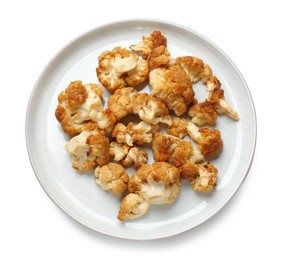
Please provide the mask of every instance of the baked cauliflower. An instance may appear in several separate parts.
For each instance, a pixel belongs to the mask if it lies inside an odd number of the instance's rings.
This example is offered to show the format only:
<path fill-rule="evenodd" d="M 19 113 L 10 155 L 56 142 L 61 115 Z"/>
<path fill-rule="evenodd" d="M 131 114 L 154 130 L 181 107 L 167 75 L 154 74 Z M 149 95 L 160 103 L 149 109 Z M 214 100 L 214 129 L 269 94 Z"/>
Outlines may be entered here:
<path fill-rule="evenodd" d="M 210 76 L 210 80 L 209 78 L 206 83 L 207 89 L 206 88 L 207 95 L 207 99 L 209 102 L 211 98 L 214 91 L 217 90 L 221 89 L 221 83 L 216 76 L 212 76 L 211 78 Z"/>
<path fill-rule="evenodd" d="M 129 177 L 122 166 L 118 164 L 114 163 L 109 163 L 103 166 L 99 166 L 95 169 L 94 173 L 96 178 L 96 184 L 102 188 L 103 190 L 107 191 L 111 190 L 115 195 L 118 195 L 124 192 L 127 188 L 127 184 L 129 180 Z"/>
<path fill-rule="evenodd" d="M 124 158 L 122 159 L 121 163 L 125 168 L 132 166 L 137 169 L 146 164 L 148 159 L 148 154 L 144 151 L 140 149 L 137 147 L 132 147 Z"/>
<path fill-rule="evenodd" d="M 178 196 L 180 189 L 180 174 L 179 169 L 168 163 L 164 162 L 156 162 L 151 165 L 147 164 L 138 169 L 136 173 L 130 177 L 128 185 L 128 189 L 131 193 L 135 193 L 143 197 L 148 203 L 157 205 L 161 204 L 172 203 Z"/>
<path fill-rule="evenodd" d="M 128 85 L 132 87 L 136 86 L 146 80 L 149 72 L 147 61 L 143 60 L 139 60 L 138 56 L 125 48 L 117 47 L 110 51 L 106 51 L 101 54 L 98 58 L 99 63 L 96 70 L 97 76 L 99 80 L 106 89 L 113 92 L 117 89 L 125 87 Z"/>
<path fill-rule="evenodd" d="M 126 87 L 126 88 L 119 89 L 114 92 L 114 94 L 109 97 L 108 102 L 108 107 L 118 122 L 121 118 L 122 118 L 129 114 L 132 114 L 133 112 L 132 96 L 138 93 L 135 89 L 130 87 Z"/>
<path fill-rule="evenodd" d="M 150 203 L 146 201 L 143 197 L 137 194 L 133 193 L 130 193 L 127 195 L 122 199 L 119 211 L 117 218 L 121 221 L 128 220 L 134 220 L 140 217 L 146 213 L 149 208 L 150 204 Z"/>
<path fill-rule="evenodd" d="M 172 125 L 168 126 L 167 129 L 167 133 L 171 135 L 175 136 L 179 138 L 183 138 L 188 135 L 187 126 L 187 120 L 183 118 L 175 117 L 173 120 Z"/>
<path fill-rule="evenodd" d="M 164 44 L 153 49 L 148 57 L 147 62 L 148 60 L 148 66 L 150 70 L 152 70 L 161 67 L 169 67 L 171 58 L 170 59 L 170 54 L 166 47 L 165 48 Z"/>
<path fill-rule="evenodd" d="M 163 123 L 168 125 L 172 124 L 172 119 L 170 115 L 169 116 L 169 111 L 164 102 L 162 99 L 152 96 L 151 96 L 146 93 L 140 93 L 142 94 L 137 94 L 132 96 L 131 101 L 132 101 L 133 113 L 139 116 L 140 119 L 148 123 L 155 125 L 159 123 Z"/>
<path fill-rule="evenodd" d="M 93 123 L 89 123 L 84 125 L 80 134 L 74 137 L 66 143 L 65 148 L 70 154 L 72 157 L 72 167 L 77 170 L 81 171 L 85 170 L 89 170 L 97 165 L 103 165 L 108 163 L 110 159 L 109 140 L 106 136 L 105 132 L 99 128 L 97 124 Z"/>
<path fill-rule="evenodd" d="M 147 59 L 149 55 L 150 55 L 152 50 L 160 46 L 167 46 L 167 40 L 165 36 L 159 31 L 154 31 L 154 32 L 150 34 L 151 35 L 147 37 L 145 36 L 142 37 L 142 41 L 136 44 L 130 46 L 130 48 L 144 59 Z"/>
<path fill-rule="evenodd" d="M 126 144 L 122 144 L 117 142 L 111 142 L 110 145 L 110 155 L 113 156 L 115 161 L 121 161 L 128 153 L 131 147 Z"/>
<path fill-rule="evenodd" d="M 198 143 L 198 147 L 200 151 L 204 156 L 208 158 L 212 158 L 218 155 L 221 151 L 223 146 L 223 142 L 221 138 L 221 134 L 219 130 L 208 128 L 203 128 L 199 129 L 196 125 L 190 122 L 187 122 L 187 130 L 191 139 Z"/>
<path fill-rule="evenodd" d="M 217 181 L 218 170 L 216 168 L 213 164 L 209 162 L 205 162 L 200 164 L 196 164 L 189 162 L 185 163 L 187 164 L 182 165 L 180 169 L 181 177 L 184 179 L 188 179 L 192 187 L 195 191 L 202 192 L 209 192 L 213 190 L 216 185 Z"/>
<path fill-rule="evenodd" d="M 105 129 L 106 131 L 110 132 L 115 123 L 115 118 L 111 111 L 103 109 L 101 98 L 102 98 L 103 90 L 96 84 L 82 84 L 82 81 L 72 81 L 67 88 L 63 91 L 62 91 L 58 97 L 58 105 L 56 109 L 55 115 L 57 119 L 61 124 L 63 131 L 67 134 L 72 135 L 79 134 L 82 130 L 84 124 L 91 120 L 97 123 L 101 129 Z"/>
<path fill-rule="evenodd" d="M 187 74 L 190 78 L 191 82 L 194 83 L 198 82 L 200 79 L 205 85 L 207 81 L 212 75 L 212 71 L 209 65 L 205 64 L 202 59 L 192 56 L 186 56 L 182 57 L 177 57 L 174 64 L 179 66 L 183 68 L 183 69 Z"/>
<path fill-rule="evenodd" d="M 188 76 L 183 69 L 179 66 L 172 66 L 168 69 L 164 68 L 159 68 L 152 70 L 149 74 L 149 83 L 152 88 L 152 95 L 162 99 L 165 103 L 168 108 L 174 111 L 177 116 L 183 115 L 186 111 L 188 105 L 192 102 L 194 97 L 194 93 L 191 82 Z"/>
<path fill-rule="evenodd" d="M 118 123 L 114 128 L 112 132 L 112 137 L 116 138 L 117 142 L 121 143 L 125 143 L 129 145 L 129 146 L 133 146 L 133 143 L 140 145 L 142 145 L 146 143 L 151 143 L 153 139 L 153 134 L 159 129 L 158 125 L 154 125 L 141 121 L 140 123 L 136 124 L 132 122 L 130 122 L 126 127 L 123 123 Z"/>
<path fill-rule="evenodd" d="M 195 124 L 200 126 L 201 125 L 207 124 L 214 125 L 216 122 L 217 118 L 217 114 L 212 105 L 208 100 L 203 101 L 205 102 L 198 103 L 196 99 L 193 102 L 193 104 L 189 109 L 187 113 L 191 118 L 191 122 Z"/>

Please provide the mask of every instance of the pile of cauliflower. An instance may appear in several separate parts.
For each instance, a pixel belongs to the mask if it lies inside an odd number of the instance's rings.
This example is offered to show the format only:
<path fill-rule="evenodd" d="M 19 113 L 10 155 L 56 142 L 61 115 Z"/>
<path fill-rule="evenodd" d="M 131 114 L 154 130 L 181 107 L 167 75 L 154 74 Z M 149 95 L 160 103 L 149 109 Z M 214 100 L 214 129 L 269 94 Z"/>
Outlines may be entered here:
<path fill-rule="evenodd" d="M 209 65 L 199 58 L 192 56 L 188 56 L 173 58 L 167 48 L 167 38 L 159 31 L 155 31 L 148 36 L 143 36 L 140 42 L 130 46 L 130 50 L 122 47 L 117 47 L 110 51 L 103 52 L 98 58 L 97 77 L 101 85 L 108 91 L 112 93 L 105 109 L 103 97 L 104 91 L 100 85 L 92 83 L 86 84 L 79 80 L 71 82 L 67 88 L 59 94 L 55 115 L 65 133 L 69 135 L 71 139 L 66 143 L 65 148 L 72 158 L 72 167 L 78 171 L 93 171 L 98 186 L 104 190 L 121 197 L 121 203 L 117 217 L 120 221 L 137 219 L 146 213 L 151 205 L 169 204 L 176 200 L 180 191 L 181 179 L 187 180 L 195 192 L 210 192 L 215 188 L 219 170 L 209 161 L 219 156 L 223 147 L 220 130 L 206 126 L 214 126 L 219 115 L 225 114 L 235 120 L 239 119 L 238 113 L 225 100 L 224 91 L 218 78 L 214 75 Z M 206 87 L 206 99 L 200 102 L 196 99 L 193 87 L 200 80 Z M 151 89 L 150 93 L 139 93 L 137 89 L 148 84 Z M 148 147 L 152 150 L 154 163 L 148 165 Z M 130 176 L 126 171 L 129 166 L 136 169 L 134 174 Z M 125 120 L 129 115 L 133 115 L 137 120 L 129 122 Z"/>

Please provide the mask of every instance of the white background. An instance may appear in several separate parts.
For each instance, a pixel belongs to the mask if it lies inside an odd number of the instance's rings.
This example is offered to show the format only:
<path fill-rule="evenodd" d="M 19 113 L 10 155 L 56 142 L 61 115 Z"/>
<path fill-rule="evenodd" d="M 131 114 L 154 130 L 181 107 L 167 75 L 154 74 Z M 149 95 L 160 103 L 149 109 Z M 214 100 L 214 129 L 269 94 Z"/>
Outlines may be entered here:
<path fill-rule="evenodd" d="M 181 1 L 177 0 L 167 1 L 82 1 L 10 1 L 0 1 L 0 68 L 1 144 L 0 219 L 1 259 L 85 259 L 108 256 L 113 258 L 134 259 L 152 258 L 157 259 L 161 257 L 195 259 L 241 259 L 259 257 L 269 259 L 277 259 L 280 255 L 280 234 L 281 230 L 280 195 L 281 171 L 278 163 L 280 159 L 280 138 L 278 128 L 280 117 L 280 71 L 281 47 L 280 34 L 281 16 L 277 1 Z M 247 82 L 253 97 L 256 108 L 258 123 L 258 139 L 254 161 L 248 176 L 239 191 L 225 208 L 210 220 L 193 230 L 171 238 L 152 241 L 129 241 L 109 237 L 90 230 L 77 223 L 63 213 L 48 197 L 39 184 L 30 166 L 25 143 L 25 114 L 29 97 L 36 80 L 48 61 L 69 41 L 87 31 L 102 24 L 126 18 L 151 18 L 167 20 L 186 26 L 204 35 L 224 50 L 237 66 Z"/>

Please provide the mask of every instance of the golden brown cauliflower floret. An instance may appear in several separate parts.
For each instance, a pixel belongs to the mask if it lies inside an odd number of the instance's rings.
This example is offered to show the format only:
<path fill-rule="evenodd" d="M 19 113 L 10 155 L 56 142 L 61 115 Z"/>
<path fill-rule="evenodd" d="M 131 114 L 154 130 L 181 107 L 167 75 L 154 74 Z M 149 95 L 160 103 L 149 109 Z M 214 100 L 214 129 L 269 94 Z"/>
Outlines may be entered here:
<path fill-rule="evenodd" d="M 158 132 L 154 135 L 154 139 L 152 145 L 154 160 L 163 162 L 168 161 L 174 166 L 179 167 L 188 161 L 194 162 L 196 163 L 201 161 L 205 158 L 203 156 L 197 148 L 193 147 L 191 143 L 176 137 Z"/>
<path fill-rule="evenodd" d="M 147 163 L 148 155 L 145 151 L 142 150 L 137 147 L 132 147 L 127 154 L 124 159 L 122 159 L 121 163 L 124 167 L 128 167 L 132 166 L 137 169 L 146 164 Z"/>
<path fill-rule="evenodd" d="M 128 220 L 126 219 L 133 220 L 134 220 L 140 217 L 146 213 L 150 205 L 150 203 L 146 201 L 143 197 L 137 194 L 133 193 L 129 193 L 128 195 L 123 198 L 121 204 L 117 218 L 121 221 Z"/>
<path fill-rule="evenodd" d="M 72 156 L 72 167 L 77 170 L 81 171 L 84 170 L 88 170 L 94 167 L 98 164 L 99 165 L 103 165 L 109 162 L 110 157 L 109 146 L 109 140 L 106 136 L 104 131 L 99 129 L 97 125 L 93 123 L 88 123 L 83 127 L 82 132 L 78 135 L 74 137 L 66 143 L 65 148 Z"/>
<path fill-rule="evenodd" d="M 222 142 L 220 131 L 215 129 L 207 128 L 203 128 L 199 129 L 197 126 L 190 122 L 188 122 L 187 130 L 188 130 L 189 135 L 193 140 L 199 144 L 198 147 L 200 151 L 205 157 L 210 158 L 217 156 L 221 151 L 223 146 L 223 140 Z"/>
<path fill-rule="evenodd" d="M 104 91 L 96 84 L 87 84 L 83 85 L 81 81 L 72 81 L 69 85 L 58 97 L 58 105 L 55 114 L 57 119 L 60 123 L 65 133 L 72 135 L 79 134 L 82 130 L 84 124 L 91 120 L 97 123 L 100 128 L 104 129 L 109 132 L 111 131 L 115 123 L 115 119 L 112 113 L 108 110 L 103 110 L 101 98 Z"/>
<path fill-rule="evenodd" d="M 216 76 L 212 76 L 206 83 L 207 89 L 206 88 L 207 94 L 207 100 L 209 101 L 211 98 L 214 91 L 217 90 L 221 89 L 221 83 Z"/>
<path fill-rule="evenodd" d="M 147 37 L 145 36 L 142 37 L 142 41 L 138 43 L 131 46 L 130 47 L 131 49 L 139 55 L 141 55 L 143 59 L 147 59 L 149 55 L 150 55 L 152 50 L 162 45 L 165 46 L 167 46 L 167 40 L 163 34 L 159 31 L 155 31 Z"/>
<path fill-rule="evenodd" d="M 99 80 L 106 89 L 113 92 L 118 89 L 125 87 L 128 83 L 132 87 L 137 85 L 146 80 L 149 71 L 147 62 L 143 60 L 141 62 L 138 58 L 137 55 L 126 49 L 121 47 L 117 47 L 110 51 L 106 51 L 101 54 L 98 58 L 99 62 L 98 66 L 96 70 L 97 76 Z"/>
<path fill-rule="evenodd" d="M 138 171 L 133 175 L 131 177 L 128 184 L 128 190 L 133 193 L 141 195 L 145 200 L 151 204 L 161 204 L 172 203 L 177 197 L 179 193 L 180 181 L 180 174 L 178 169 L 172 165 L 168 163 L 164 162 L 156 162 L 151 165 L 145 165 L 138 169 Z"/>
<path fill-rule="evenodd" d="M 218 171 L 215 166 L 211 163 L 209 162 L 205 162 L 201 164 L 193 164 L 189 162 L 181 166 L 180 170 L 182 178 L 187 179 L 188 179 L 192 187 L 195 191 L 202 192 L 209 192 L 213 190 L 216 185 L 217 181 L 217 177 Z"/>
<path fill-rule="evenodd" d="M 217 116 L 216 112 L 213 107 L 211 103 L 212 102 L 206 101 L 199 103 L 198 104 L 197 100 L 192 102 L 194 102 L 194 105 L 190 107 L 190 108 L 187 113 L 192 118 L 191 121 L 193 123 L 197 125 L 209 124 L 211 125 L 215 124 L 216 120 L 217 120 Z"/>
<path fill-rule="evenodd" d="M 177 116 L 179 116 L 185 113 L 188 105 L 192 102 L 194 97 L 194 93 L 190 79 L 182 68 L 178 66 L 172 66 L 168 69 L 160 68 L 152 70 L 149 74 L 149 82 L 152 89 L 152 95 L 162 99 L 165 103 L 169 109 L 173 110 Z"/>
<path fill-rule="evenodd" d="M 216 89 L 218 90 L 214 90 L 210 99 L 210 101 L 215 110 L 219 115 L 224 114 L 228 115 L 230 117 L 235 120 L 239 120 L 239 116 L 237 112 L 233 110 L 233 109 L 226 101 L 224 97 L 224 90 L 222 89 Z"/>
<path fill-rule="evenodd" d="M 205 64 L 202 59 L 192 56 L 185 56 L 183 57 L 178 57 L 175 62 L 175 65 L 178 65 L 183 68 L 183 69 L 187 74 L 190 78 L 192 83 L 197 83 L 200 79 L 204 83 L 206 83 L 208 79 L 212 76 L 212 71 L 209 65 Z"/>
<path fill-rule="evenodd" d="M 108 102 L 108 107 L 109 109 L 113 114 L 117 121 L 129 114 L 133 113 L 132 96 L 138 93 L 134 88 L 127 87 L 125 88 L 119 89 L 114 92 L 114 94 L 109 97 Z"/>
<path fill-rule="evenodd" d="M 130 148 L 131 147 L 126 144 L 122 144 L 117 142 L 111 142 L 110 145 L 110 155 L 113 156 L 115 161 L 121 161 L 128 153 Z"/>
<path fill-rule="evenodd" d="M 118 195 L 124 192 L 127 188 L 127 184 L 129 180 L 129 177 L 122 166 L 118 164 L 114 163 L 109 163 L 107 164 L 102 166 L 98 166 L 95 170 L 96 184 L 100 186 L 103 190 L 107 191 L 111 190 L 115 195 Z"/>
<path fill-rule="evenodd" d="M 177 117 L 173 119 L 173 121 L 172 125 L 168 126 L 167 129 L 167 133 L 171 135 L 175 136 L 179 138 L 182 138 L 188 135 L 187 127 L 187 123 L 186 119 Z"/>
<path fill-rule="evenodd" d="M 117 142 L 121 143 L 125 143 L 132 147 L 133 143 L 136 143 L 134 144 L 142 145 L 146 143 L 151 143 L 153 139 L 153 135 L 158 129 L 158 125 L 152 125 L 143 121 L 137 124 L 130 122 L 127 126 L 127 127 L 123 124 L 122 123 L 118 123 L 115 127 L 112 132 L 112 136 L 116 138 Z"/>
<path fill-rule="evenodd" d="M 166 47 L 163 45 L 160 46 L 153 49 L 148 57 L 148 66 L 150 70 L 152 70 L 161 67 L 165 67 L 165 68 L 169 67 L 170 63 L 170 54 Z"/>
<path fill-rule="evenodd" d="M 172 119 L 170 115 L 169 116 L 169 111 L 164 102 L 162 99 L 152 96 L 151 96 L 146 93 L 143 93 L 139 94 L 133 95 L 131 101 L 132 101 L 133 113 L 138 115 L 140 119 L 148 123 L 155 125 L 161 122 L 161 123 L 168 124 L 168 125 L 172 124 Z"/>

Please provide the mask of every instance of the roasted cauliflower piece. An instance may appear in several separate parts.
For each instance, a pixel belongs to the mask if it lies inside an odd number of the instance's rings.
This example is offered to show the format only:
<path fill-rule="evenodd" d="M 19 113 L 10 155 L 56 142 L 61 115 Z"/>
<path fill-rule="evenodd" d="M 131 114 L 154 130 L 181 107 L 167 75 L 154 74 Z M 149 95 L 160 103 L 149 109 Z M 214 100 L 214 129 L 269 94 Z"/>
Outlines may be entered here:
<path fill-rule="evenodd" d="M 82 132 L 78 135 L 74 137 L 66 143 L 65 148 L 70 154 L 72 157 L 72 167 L 77 170 L 81 171 L 85 170 L 89 170 L 97 165 L 103 165 L 109 162 L 110 157 L 109 144 L 109 140 L 106 136 L 105 132 L 103 130 L 99 129 L 97 124 L 93 123 L 88 123 L 82 128 Z"/>
<path fill-rule="evenodd" d="M 84 124 L 91 120 L 97 123 L 101 129 L 105 129 L 106 131 L 110 132 L 115 123 L 115 118 L 113 114 L 108 110 L 104 110 L 102 104 L 101 98 L 104 91 L 96 84 L 87 84 L 83 85 L 81 81 L 74 81 L 69 84 L 65 91 L 61 92 L 58 98 L 58 105 L 56 109 L 55 115 L 57 119 L 61 124 L 62 128 L 66 134 L 74 135 L 79 134 L 82 130 Z"/>
<path fill-rule="evenodd" d="M 198 147 L 200 151 L 204 156 L 204 157 L 211 158 L 215 157 L 221 152 L 223 145 L 223 140 L 222 142 L 220 131 L 215 129 L 207 128 L 203 128 L 199 129 L 196 125 L 188 121 L 187 126 L 187 130 L 191 139 L 192 139 L 199 144 Z"/>
<path fill-rule="evenodd" d="M 185 56 L 183 57 L 179 57 L 176 59 L 174 64 L 179 66 L 183 68 L 183 69 L 187 74 L 190 78 L 191 82 L 194 83 L 198 82 L 200 79 L 205 85 L 207 81 L 212 75 L 212 71 L 209 65 L 205 64 L 202 59 L 192 56 Z"/>
<path fill-rule="evenodd" d="M 127 154 L 124 159 L 122 159 L 121 163 L 125 168 L 132 166 L 137 169 L 146 164 L 147 163 L 148 155 L 145 151 L 142 150 L 137 147 L 132 147 Z"/>
<path fill-rule="evenodd" d="M 149 82 L 152 89 L 152 95 L 162 99 L 165 103 L 168 108 L 174 111 L 177 116 L 183 115 L 186 111 L 188 105 L 192 102 L 194 97 L 194 93 L 191 82 L 188 76 L 182 68 L 178 66 L 172 66 L 168 69 L 160 68 L 152 70 L 149 74 Z"/>
<path fill-rule="evenodd" d="M 209 162 L 205 162 L 201 164 L 195 164 L 188 162 L 187 163 L 182 166 L 181 166 L 180 170 L 181 176 L 184 179 L 188 179 L 192 187 L 195 191 L 202 192 L 209 192 L 213 190 L 216 185 L 217 181 L 217 177 L 218 171 L 215 166 L 211 163 Z"/>
<path fill-rule="evenodd" d="M 164 44 L 153 49 L 148 57 L 148 66 L 150 70 L 152 70 L 161 67 L 169 67 L 171 58 L 170 59 L 170 54 L 166 47 L 165 48 Z"/>
<path fill-rule="evenodd" d="M 131 147 L 126 144 L 122 144 L 117 142 L 111 142 L 110 145 L 110 155 L 113 156 L 115 161 L 121 161 L 128 153 L 130 148 Z"/>
<path fill-rule="evenodd" d="M 173 118 L 173 122 L 172 125 L 168 126 L 167 129 L 167 133 L 171 135 L 175 136 L 179 138 L 183 138 L 188 135 L 187 127 L 187 123 L 186 119 L 182 118 L 177 117 Z"/>
<path fill-rule="evenodd" d="M 170 115 L 169 116 L 169 111 L 164 102 L 162 99 L 152 96 L 151 96 L 146 93 L 140 93 L 142 94 L 137 94 L 132 96 L 131 101 L 132 101 L 133 113 L 139 116 L 140 119 L 148 123 L 155 125 L 159 123 L 163 123 L 169 125 L 173 124 L 172 123 L 172 119 Z"/>
<path fill-rule="evenodd" d="M 116 195 L 118 195 L 122 193 L 127 189 L 127 185 L 129 180 L 129 177 L 122 166 L 118 164 L 114 163 L 109 163 L 103 166 L 99 166 L 95 169 L 94 173 L 96 178 L 96 184 L 106 191 L 111 191 Z"/>
<path fill-rule="evenodd" d="M 137 194 L 133 193 L 129 193 L 128 195 L 123 198 L 121 204 L 117 218 L 121 221 L 127 220 L 134 220 L 140 217 L 146 213 L 150 205 L 150 203 L 146 201 L 143 197 Z"/>
<path fill-rule="evenodd" d="M 151 165 L 147 164 L 138 169 L 136 173 L 130 177 L 128 185 L 128 190 L 133 193 L 135 193 L 143 197 L 148 203 L 157 205 L 161 204 L 172 203 L 177 197 L 179 193 L 180 188 L 180 174 L 179 169 L 168 163 L 164 162 L 156 162 Z"/>
<path fill-rule="evenodd" d="M 119 89 L 114 92 L 114 94 L 109 97 L 108 102 L 108 107 L 118 122 L 121 118 L 122 118 L 129 114 L 133 113 L 132 96 L 138 93 L 135 89 L 130 87 L 126 87 L 126 88 Z"/>
<path fill-rule="evenodd" d="M 237 112 L 233 110 L 233 109 L 226 101 L 224 97 L 224 90 L 222 89 L 216 89 L 218 90 L 214 90 L 210 99 L 210 101 L 215 110 L 219 115 L 224 114 L 228 115 L 230 117 L 235 120 L 239 120 L 239 116 Z"/>
<path fill-rule="evenodd" d="M 173 136 L 157 132 L 154 136 L 154 139 L 152 143 L 153 156 L 155 161 L 166 162 L 170 160 L 171 164 L 177 167 L 179 167 L 188 161 L 196 163 L 201 162 L 204 158 L 200 151 L 189 142 Z"/>
<path fill-rule="evenodd" d="M 187 113 L 191 118 L 191 122 L 195 124 L 200 126 L 201 125 L 207 124 L 214 125 L 216 122 L 217 118 L 217 114 L 212 105 L 211 102 L 210 102 L 206 100 L 204 102 L 198 103 L 196 99 L 192 102 L 194 103 L 189 109 Z"/>
<path fill-rule="evenodd" d="M 99 80 L 106 89 L 113 92 L 118 89 L 125 87 L 129 84 L 132 88 L 142 82 L 147 78 L 149 70 L 148 69 L 148 63 L 144 60 L 139 60 L 137 55 L 126 49 L 121 47 L 117 47 L 110 51 L 106 51 L 101 54 L 98 58 L 99 63 L 96 70 L 97 76 Z"/>
<path fill-rule="evenodd" d="M 118 123 L 115 127 L 112 132 L 112 136 L 116 138 L 117 142 L 121 143 L 125 143 L 129 145 L 129 146 L 133 146 L 133 143 L 140 145 L 142 145 L 146 143 L 151 143 L 153 139 L 153 134 L 159 129 L 158 125 L 154 125 L 141 121 L 140 123 L 136 124 L 132 122 L 130 122 L 126 127 L 123 123 Z"/>
<path fill-rule="evenodd" d="M 142 37 L 142 41 L 136 44 L 130 46 L 131 49 L 139 55 L 141 55 L 143 59 L 147 59 L 150 54 L 151 54 L 152 50 L 160 46 L 167 46 L 167 40 L 165 36 L 159 31 L 155 31 L 147 37 L 145 36 Z"/>
<path fill-rule="evenodd" d="M 211 101 L 210 100 L 214 91 L 217 90 L 221 89 L 221 83 L 216 76 L 212 76 L 211 78 L 210 76 L 210 80 L 209 78 L 206 83 L 207 89 L 206 88 L 207 94 L 207 101 Z"/>

